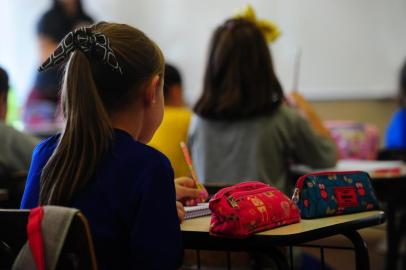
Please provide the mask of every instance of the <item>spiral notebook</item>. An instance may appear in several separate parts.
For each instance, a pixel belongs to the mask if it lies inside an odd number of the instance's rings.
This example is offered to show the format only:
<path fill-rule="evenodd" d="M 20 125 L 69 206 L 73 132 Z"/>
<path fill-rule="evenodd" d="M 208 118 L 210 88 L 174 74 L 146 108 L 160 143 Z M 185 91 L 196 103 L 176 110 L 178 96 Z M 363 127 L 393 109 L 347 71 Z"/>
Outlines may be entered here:
<path fill-rule="evenodd" d="M 195 206 L 188 206 L 184 207 L 185 211 L 185 218 L 186 220 L 203 216 L 211 215 L 211 211 L 209 208 L 209 203 L 201 203 Z"/>

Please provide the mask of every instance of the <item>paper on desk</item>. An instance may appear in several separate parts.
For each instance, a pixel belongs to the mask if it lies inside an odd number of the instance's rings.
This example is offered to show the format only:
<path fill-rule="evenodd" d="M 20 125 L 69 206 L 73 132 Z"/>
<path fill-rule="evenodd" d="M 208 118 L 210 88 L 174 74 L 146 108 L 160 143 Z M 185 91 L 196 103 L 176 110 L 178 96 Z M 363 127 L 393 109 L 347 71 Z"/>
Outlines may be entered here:
<path fill-rule="evenodd" d="M 198 217 L 202 216 L 206 216 L 211 214 L 211 210 L 209 208 L 209 203 L 201 203 L 195 206 L 188 206 L 184 207 L 185 211 L 185 219 L 189 219 Z"/>
<path fill-rule="evenodd" d="M 295 165 L 291 167 L 291 170 L 296 173 L 302 174 L 318 172 L 325 171 L 364 171 L 373 174 L 384 171 L 392 171 L 402 175 L 406 174 L 406 164 L 401 161 L 383 161 L 361 160 L 339 160 L 336 166 L 332 168 L 320 169 L 314 169 L 308 166 L 304 165 Z"/>

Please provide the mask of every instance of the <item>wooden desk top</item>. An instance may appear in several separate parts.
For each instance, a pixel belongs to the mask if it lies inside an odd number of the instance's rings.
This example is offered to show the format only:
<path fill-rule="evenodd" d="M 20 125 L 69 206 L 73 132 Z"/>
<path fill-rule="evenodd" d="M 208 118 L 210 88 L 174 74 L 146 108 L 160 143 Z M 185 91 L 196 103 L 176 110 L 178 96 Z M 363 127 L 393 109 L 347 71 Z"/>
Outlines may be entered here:
<path fill-rule="evenodd" d="M 361 160 L 339 160 L 336 166 L 332 168 L 320 169 L 314 169 L 305 165 L 294 165 L 290 168 L 294 174 L 301 175 L 309 173 L 320 172 L 349 171 L 365 171 L 369 173 L 372 179 L 383 180 L 402 179 L 406 179 L 406 163 L 399 161 L 383 161 Z"/>
<path fill-rule="evenodd" d="M 263 232 L 254 234 L 258 236 L 288 236 L 306 233 L 330 227 L 337 227 L 341 225 L 347 225 L 375 220 L 379 221 L 378 224 L 384 222 L 384 211 L 369 211 L 360 213 L 337 216 L 315 219 L 302 219 L 300 223 L 293 224 L 273 229 Z M 187 220 L 181 224 L 181 228 L 182 232 L 208 233 L 210 225 L 210 216 L 209 216 Z"/>
<path fill-rule="evenodd" d="M 385 221 L 385 215 L 383 211 L 371 211 L 361 213 L 309 220 L 303 220 L 299 223 L 289 225 L 258 233 L 243 239 L 235 239 L 211 236 L 209 233 L 210 220 L 209 216 L 188 220 L 184 222 L 181 226 L 184 248 L 193 249 L 218 250 L 233 250 L 238 251 L 262 249 L 266 249 L 270 247 L 278 246 L 299 245 L 311 241 L 331 236 L 342 234 L 348 236 L 348 234 L 353 234 L 356 230 L 380 224 Z"/>

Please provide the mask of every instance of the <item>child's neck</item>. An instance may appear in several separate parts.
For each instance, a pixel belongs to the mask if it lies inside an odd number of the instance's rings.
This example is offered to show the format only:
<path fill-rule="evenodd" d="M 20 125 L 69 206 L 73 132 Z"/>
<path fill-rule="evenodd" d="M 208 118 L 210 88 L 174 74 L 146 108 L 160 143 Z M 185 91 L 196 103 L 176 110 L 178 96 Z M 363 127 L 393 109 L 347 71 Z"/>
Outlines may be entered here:
<path fill-rule="evenodd" d="M 185 105 L 183 101 L 184 100 L 173 100 L 175 101 L 170 100 L 166 101 L 165 99 L 165 106 L 170 107 L 184 107 Z"/>
<path fill-rule="evenodd" d="M 110 117 L 112 124 L 113 128 L 123 130 L 130 134 L 135 140 L 139 140 L 140 139 L 140 135 L 143 124 L 143 113 L 144 112 L 140 111 L 136 113 L 132 112 L 125 111 L 121 112 L 118 112 L 111 115 Z"/>

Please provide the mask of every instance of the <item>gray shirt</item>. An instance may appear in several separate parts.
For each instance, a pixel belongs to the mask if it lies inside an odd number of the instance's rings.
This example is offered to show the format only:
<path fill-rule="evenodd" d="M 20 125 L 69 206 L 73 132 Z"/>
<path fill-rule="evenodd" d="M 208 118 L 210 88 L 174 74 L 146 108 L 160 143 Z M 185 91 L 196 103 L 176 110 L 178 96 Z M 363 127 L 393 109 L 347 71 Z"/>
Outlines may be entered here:
<path fill-rule="evenodd" d="M 189 131 L 189 144 L 194 164 L 199 178 L 203 183 L 214 182 L 236 183 L 248 180 L 258 180 L 273 185 L 290 195 L 295 179 L 287 179 L 290 161 L 307 165 L 316 168 L 331 167 L 335 165 L 337 154 L 336 145 L 328 139 L 316 134 L 307 121 L 296 112 L 282 104 L 275 112 L 270 115 L 238 121 L 226 121 L 208 120 L 195 115 L 192 119 Z"/>
<path fill-rule="evenodd" d="M 38 139 L 32 136 L 23 133 L 17 130 L 12 127 L 0 122 L 0 164 L 7 167 L 5 168 L 12 172 L 21 171 L 28 171 L 30 164 L 31 160 L 32 152 L 35 146 L 39 141 Z"/>

